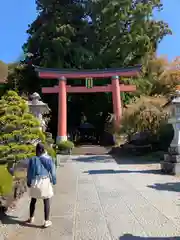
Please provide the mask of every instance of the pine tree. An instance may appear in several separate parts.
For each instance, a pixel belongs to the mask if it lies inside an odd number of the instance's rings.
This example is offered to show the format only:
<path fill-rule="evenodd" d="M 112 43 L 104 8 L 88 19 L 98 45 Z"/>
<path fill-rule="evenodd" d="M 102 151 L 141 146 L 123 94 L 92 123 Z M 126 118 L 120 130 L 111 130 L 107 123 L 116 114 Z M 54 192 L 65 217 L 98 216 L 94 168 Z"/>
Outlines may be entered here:
<path fill-rule="evenodd" d="M 13 161 L 17 162 L 24 159 L 31 157 L 35 154 L 35 147 L 33 143 L 40 141 L 45 142 L 45 136 L 43 132 L 39 128 L 41 123 L 33 115 L 29 113 L 28 108 L 27 102 L 20 97 L 16 92 L 12 91 L 8 91 L 0 100 L 0 161 L 3 162 Z"/>

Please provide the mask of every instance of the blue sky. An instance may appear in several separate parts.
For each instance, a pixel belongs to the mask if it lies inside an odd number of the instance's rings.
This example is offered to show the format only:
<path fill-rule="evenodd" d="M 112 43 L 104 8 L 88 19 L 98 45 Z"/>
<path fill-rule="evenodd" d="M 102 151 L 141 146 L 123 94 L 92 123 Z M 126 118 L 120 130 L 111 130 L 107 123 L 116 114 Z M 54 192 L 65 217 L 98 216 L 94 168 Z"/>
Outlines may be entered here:
<path fill-rule="evenodd" d="M 0 11 L 0 27 L 1 31 L 0 40 L 0 59 L 7 63 L 15 61 L 19 58 L 22 53 L 21 46 L 26 41 L 27 37 L 26 32 L 28 25 L 34 20 L 36 15 L 35 4 L 35 0 L 8 0 L 6 1 L 2 1 Z M 164 8 L 163 12 L 155 14 L 157 19 L 161 19 L 167 22 L 172 30 L 174 34 L 163 39 L 163 40 L 159 46 L 158 51 L 158 55 L 167 55 L 170 60 L 171 60 L 177 56 L 180 56 L 180 10 L 180 0 L 163 0 Z"/>

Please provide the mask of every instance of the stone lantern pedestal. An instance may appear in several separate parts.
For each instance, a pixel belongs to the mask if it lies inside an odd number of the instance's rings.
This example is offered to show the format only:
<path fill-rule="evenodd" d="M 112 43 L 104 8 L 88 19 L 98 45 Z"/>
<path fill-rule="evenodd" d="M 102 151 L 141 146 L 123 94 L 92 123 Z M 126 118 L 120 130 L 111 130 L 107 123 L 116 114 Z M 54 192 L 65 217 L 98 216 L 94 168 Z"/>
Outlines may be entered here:
<path fill-rule="evenodd" d="M 169 124 L 172 124 L 174 131 L 174 137 L 172 141 L 168 150 L 168 153 L 164 155 L 164 161 L 161 162 L 161 170 L 165 173 L 176 175 L 180 175 L 180 91 L 178 91 L 180 90 L 176 91 L 176 97 L 172 100 L 171 105 L 171 116 L 169 120 L 168 121 Z"/>

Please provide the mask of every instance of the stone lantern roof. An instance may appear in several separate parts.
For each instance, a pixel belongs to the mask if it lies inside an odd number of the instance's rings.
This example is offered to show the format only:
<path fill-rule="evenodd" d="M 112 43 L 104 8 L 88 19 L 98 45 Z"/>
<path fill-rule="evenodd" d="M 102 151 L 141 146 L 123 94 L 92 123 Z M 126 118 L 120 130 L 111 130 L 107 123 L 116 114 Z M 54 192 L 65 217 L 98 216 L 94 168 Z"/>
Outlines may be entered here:
<path fill-rule="evenodd" d="M 30 110 L 35 109 L 33 108 L 38 108 L 39 110 L 42 114 L 47 113 L 49 113 L 50 109 L 47 104 L 40 100 L 41 99 L 40 95 L 36 92 L 34 92 L 30 97 L 30 101 L 28 101 L 28 103 Z"/>

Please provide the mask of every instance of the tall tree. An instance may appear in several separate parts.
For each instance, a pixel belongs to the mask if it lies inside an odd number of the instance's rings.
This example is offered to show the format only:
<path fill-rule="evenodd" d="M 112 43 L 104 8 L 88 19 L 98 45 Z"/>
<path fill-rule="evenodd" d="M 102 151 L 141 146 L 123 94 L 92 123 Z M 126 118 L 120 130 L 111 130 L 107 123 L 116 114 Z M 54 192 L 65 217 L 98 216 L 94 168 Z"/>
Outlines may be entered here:
<path fill-rule="evenodd" d="M 170 33 L 167 24 L 161 21 L 155 21 L 153 18 L 153 12 L 155 9 L 162 10 L 162 5 L 160 0 L 125 0 L 121 0 L 117 1 L 113 0 L 86 1 L 74 0 L 36 0 L 38 14 L 35 20 L 29 27 L 27 31 L 29 37 L 23 48 L 25 54 L 29 53 L 33 54 L 30 59 L 32 64 L 47 67 L 70 68 L 82 69 L 85 68 L 102 68 L 123 66 L 140 63 L 144 57 L 150 52 L 154 52 L 158 44 L 164 36 Z M 41 80 L 33 81 L 34 75 L 30 73 L 32 70 L 26 63 L 21 71 L 25 77 L 21 77 L 21 85 L 25 88 L 31 89 L 41 85 Z M 25 64 L 30 57 L 26 57 Z"/>
<path fill-rule="evenodd" d="M 105 0 L 91 1 L 81 0 L 36 0 L 37 10 L 38 14 L 36 19 L 29 27 L 27 31 L 29 36 L 27 42 L 23 45 L 24 54 L 31 53 L 31 57 L 26 57 L 21 68 L 16 69 L 16 76 L 19 80 L 19 87 L 21 90 L 36 91 L 40 91 L 41 86 L 46 84 L 50 86 L 55 83 L 47 80 L 46 81 L 38 79 L 34 73 L 33 69 L 27 62 L 44 67 L 63 68 L 73 68 L 78 69 L 93 68 L 97 69 L 100 68 L 117 67 L 138 64 L 150 53 L 155 52 L 158 44 L 164 36 L 170 33 L 167 24 L 161 21 L 155 21 L 153 18 L 153 11 L 157 10 L 161 11 L 162 5 L 160 0 L 117 0 Z M 84 101 L 84 106 L 88 105 L 88 96 Z M 100 106 L 101 100 L 97 98 L 97 106 Z M 74 100 L 78 96 L 74 96 L 70 99 Z M 105 84 L 110 80 L 103 80 Z M 53 106 L 49 104 L 53 111 Z M 106 99 L 110 99 L 108 95 Z"/>
<path fill-rule="evenodd" d="M 173 94 L 175 90 L 177 85 L 179 85 L 180 71 L 180 58 L 176 58 L 176 59 L 170 62 L 168 60 L 166 57 L 159 57 L 155 56 L 153 57 L 149 59 L 147 64 L 144 64 L 143 69 L 143 70 L 140 77 L 135 80 L 135 82 L 137 86 L 136 96 L 141 97 L 139 96 L 144 95 L 153 96 L 162 95 L 168 98 Z"/>
<path fill-rule="evenodd" d="M 125 0 L 100 0 L 98 1 L 87 1 L 86 8 L 86 14 L 92 19 L 93 31 L 94 34 L 90 33 L 87 42 L 92 49 L 93 47 L 94 59 L 91 60 L 95 67 L 99 64 L 102 67 L 115 67 L 139 63 L 147 53 L 155 51 L 158 43 L 160 42 L 165 35 L 171 33 L 167 24 L 161 21 L 155 21 L 153 18 L 153 11 L 156 9 L 161 11 L 162 5 L 160 0 L 129 0 L 123 1 Z"/>
<path fill-rule="evenodd" d="M 39 13 L 35 21 L 30 25 L 28 30 L 29 38 L 27 42 L 24 46 L 24 51 L 33 54 L 33 63 L 36 64 L 47 67 L 74 68 L 82 68 L 84 62 L 88 56 L 87 50 L 83 47 L 85 40 L 85 34 L 88 30 L 89 26 L 88 22 L 84 20 L 84 9 L 83 5 L 77 2 L 73 1 L 61 1 L 49 0 L 45 1 L 41 0 L 36 0 L 37 9 Z"/>

